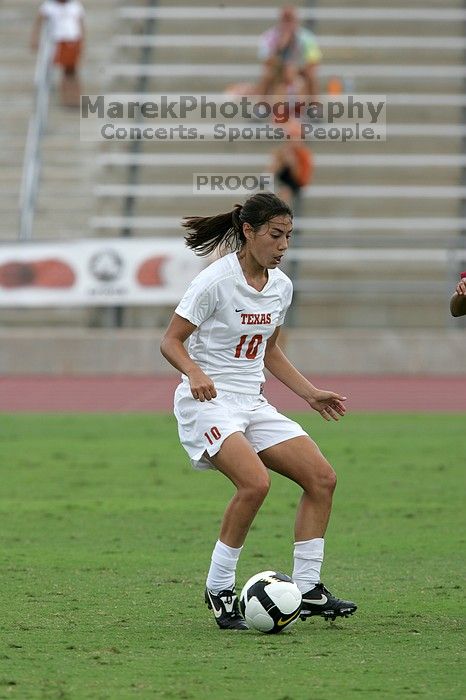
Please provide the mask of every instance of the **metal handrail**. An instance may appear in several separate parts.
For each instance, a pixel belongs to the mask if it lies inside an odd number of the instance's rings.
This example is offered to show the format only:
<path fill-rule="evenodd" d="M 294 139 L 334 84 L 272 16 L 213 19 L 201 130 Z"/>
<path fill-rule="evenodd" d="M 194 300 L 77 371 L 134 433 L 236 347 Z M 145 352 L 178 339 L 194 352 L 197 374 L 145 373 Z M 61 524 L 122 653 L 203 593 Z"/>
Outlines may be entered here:
<path fill-rule="evenodd" d="M 20 203 L 19 240 L 28 240 L 32 239 L 32 231 L 41 167 L 41 142 L 46 127 L 52 74 L 52 62 L 54 43 L 52 39 L 49 21 L 44 21 L 42 25 L 34 77 L 34 106 L 29 122 L 23 161 L 23 169 L 20 193 Z"/>

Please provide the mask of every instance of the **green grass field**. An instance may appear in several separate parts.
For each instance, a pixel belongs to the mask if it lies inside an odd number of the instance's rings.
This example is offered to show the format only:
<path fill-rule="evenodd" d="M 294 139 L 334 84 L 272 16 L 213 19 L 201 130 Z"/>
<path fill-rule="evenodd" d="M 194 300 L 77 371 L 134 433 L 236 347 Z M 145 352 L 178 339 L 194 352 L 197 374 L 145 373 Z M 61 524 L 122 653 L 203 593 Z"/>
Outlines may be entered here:
<path fill-rule="evenodd" d="M 405 698 L 457 699 L 466 697 L 463 648 L 464 509 L 462 505 L 466 456 L 465 421 L 462 415 L 350 415 L 338 424 L 326 424 L 314 415 L 299 415 L 340 475 L 333 515 L 327 537 L 323 580 L 332 591 L 356 600 L 360 607 L 354 618 L 331 624 L 319 619 L 300 623 L 278 636 L 219 631 L 203 602 L 204 580 L 221 515 L 233 488 L 219 474 L 193 472 L 178 442 L 174 418 L 161 415 L 2 415 L 0 419 L 1 451 L 1 495 L 0 698 L 122 699 L 139 698 L 310 700 Z M 251 574 L 270 568 L 291 572 L 292 524 L 299 488 L 278 476 L 251 531 L 237 571 L 239 588 Z"/>

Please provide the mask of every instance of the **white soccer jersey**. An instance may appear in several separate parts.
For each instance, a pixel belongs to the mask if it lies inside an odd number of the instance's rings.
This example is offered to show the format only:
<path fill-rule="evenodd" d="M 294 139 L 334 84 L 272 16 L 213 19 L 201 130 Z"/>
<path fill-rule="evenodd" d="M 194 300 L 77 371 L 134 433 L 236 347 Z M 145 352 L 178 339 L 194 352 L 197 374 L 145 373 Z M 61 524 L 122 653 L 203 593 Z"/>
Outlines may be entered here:
<path fill-rule="evenodd" d="M 264 379 L 264 355 L 267 340 L 278 326 L 282 325 L 292 298 L 292 282 L 280 269 L 268 269 L 268 282 L 260 293 L 247 283 L 236 253 L 231 253 L 214 262 L 194 279 L 174 312 L 198 327 L 188 339 L 188 352 L 192 358 L 213 381 L 217 388 L 245 394 L 258 394 Z M 188 381 L 184 374 L 183 381 Z"/>

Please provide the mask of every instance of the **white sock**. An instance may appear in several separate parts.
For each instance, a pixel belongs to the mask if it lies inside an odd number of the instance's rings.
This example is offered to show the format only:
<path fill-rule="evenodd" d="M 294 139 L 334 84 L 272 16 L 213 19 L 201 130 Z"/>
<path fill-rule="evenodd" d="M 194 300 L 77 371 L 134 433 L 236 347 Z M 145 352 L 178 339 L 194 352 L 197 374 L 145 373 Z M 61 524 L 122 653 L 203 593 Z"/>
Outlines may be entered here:
<path fill-rule="evenodd" d="M 292 577 L 301 592 L 306 593 L 320 582 L 320 573 L 324 555 L 324 538 L 315 538 L 307 541 L 299 541 L 294 543 L 294 565 Z"/>
<path fill-rule="evenodd" d="M 232 548 L 218 540 L 214 548 L 211 559 L 211 563 L 206 582 L 207 588 L 213 593 L 217 594 L 223 590 L 231 590 L 235 584 L 235 575 L 237 563 L 242 549 L 242 547 L 236 548 Z"/>

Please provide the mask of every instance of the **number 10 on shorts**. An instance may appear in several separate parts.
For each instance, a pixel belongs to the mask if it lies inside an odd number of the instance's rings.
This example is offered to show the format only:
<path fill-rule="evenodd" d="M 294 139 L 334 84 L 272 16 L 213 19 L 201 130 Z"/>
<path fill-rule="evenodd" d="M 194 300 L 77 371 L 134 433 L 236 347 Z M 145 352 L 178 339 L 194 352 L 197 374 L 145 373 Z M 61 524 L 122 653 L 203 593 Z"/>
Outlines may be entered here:
<path fill-rule="evenodd" d="M 217 440 L 221 438 L 221 434 L 219 430 L 216 426 L 213 426 L 210 430 L 209 432 L 205 432 L 204 434 L 208 441 L 210 445 L 214 445 L 213 439 Z"/>

